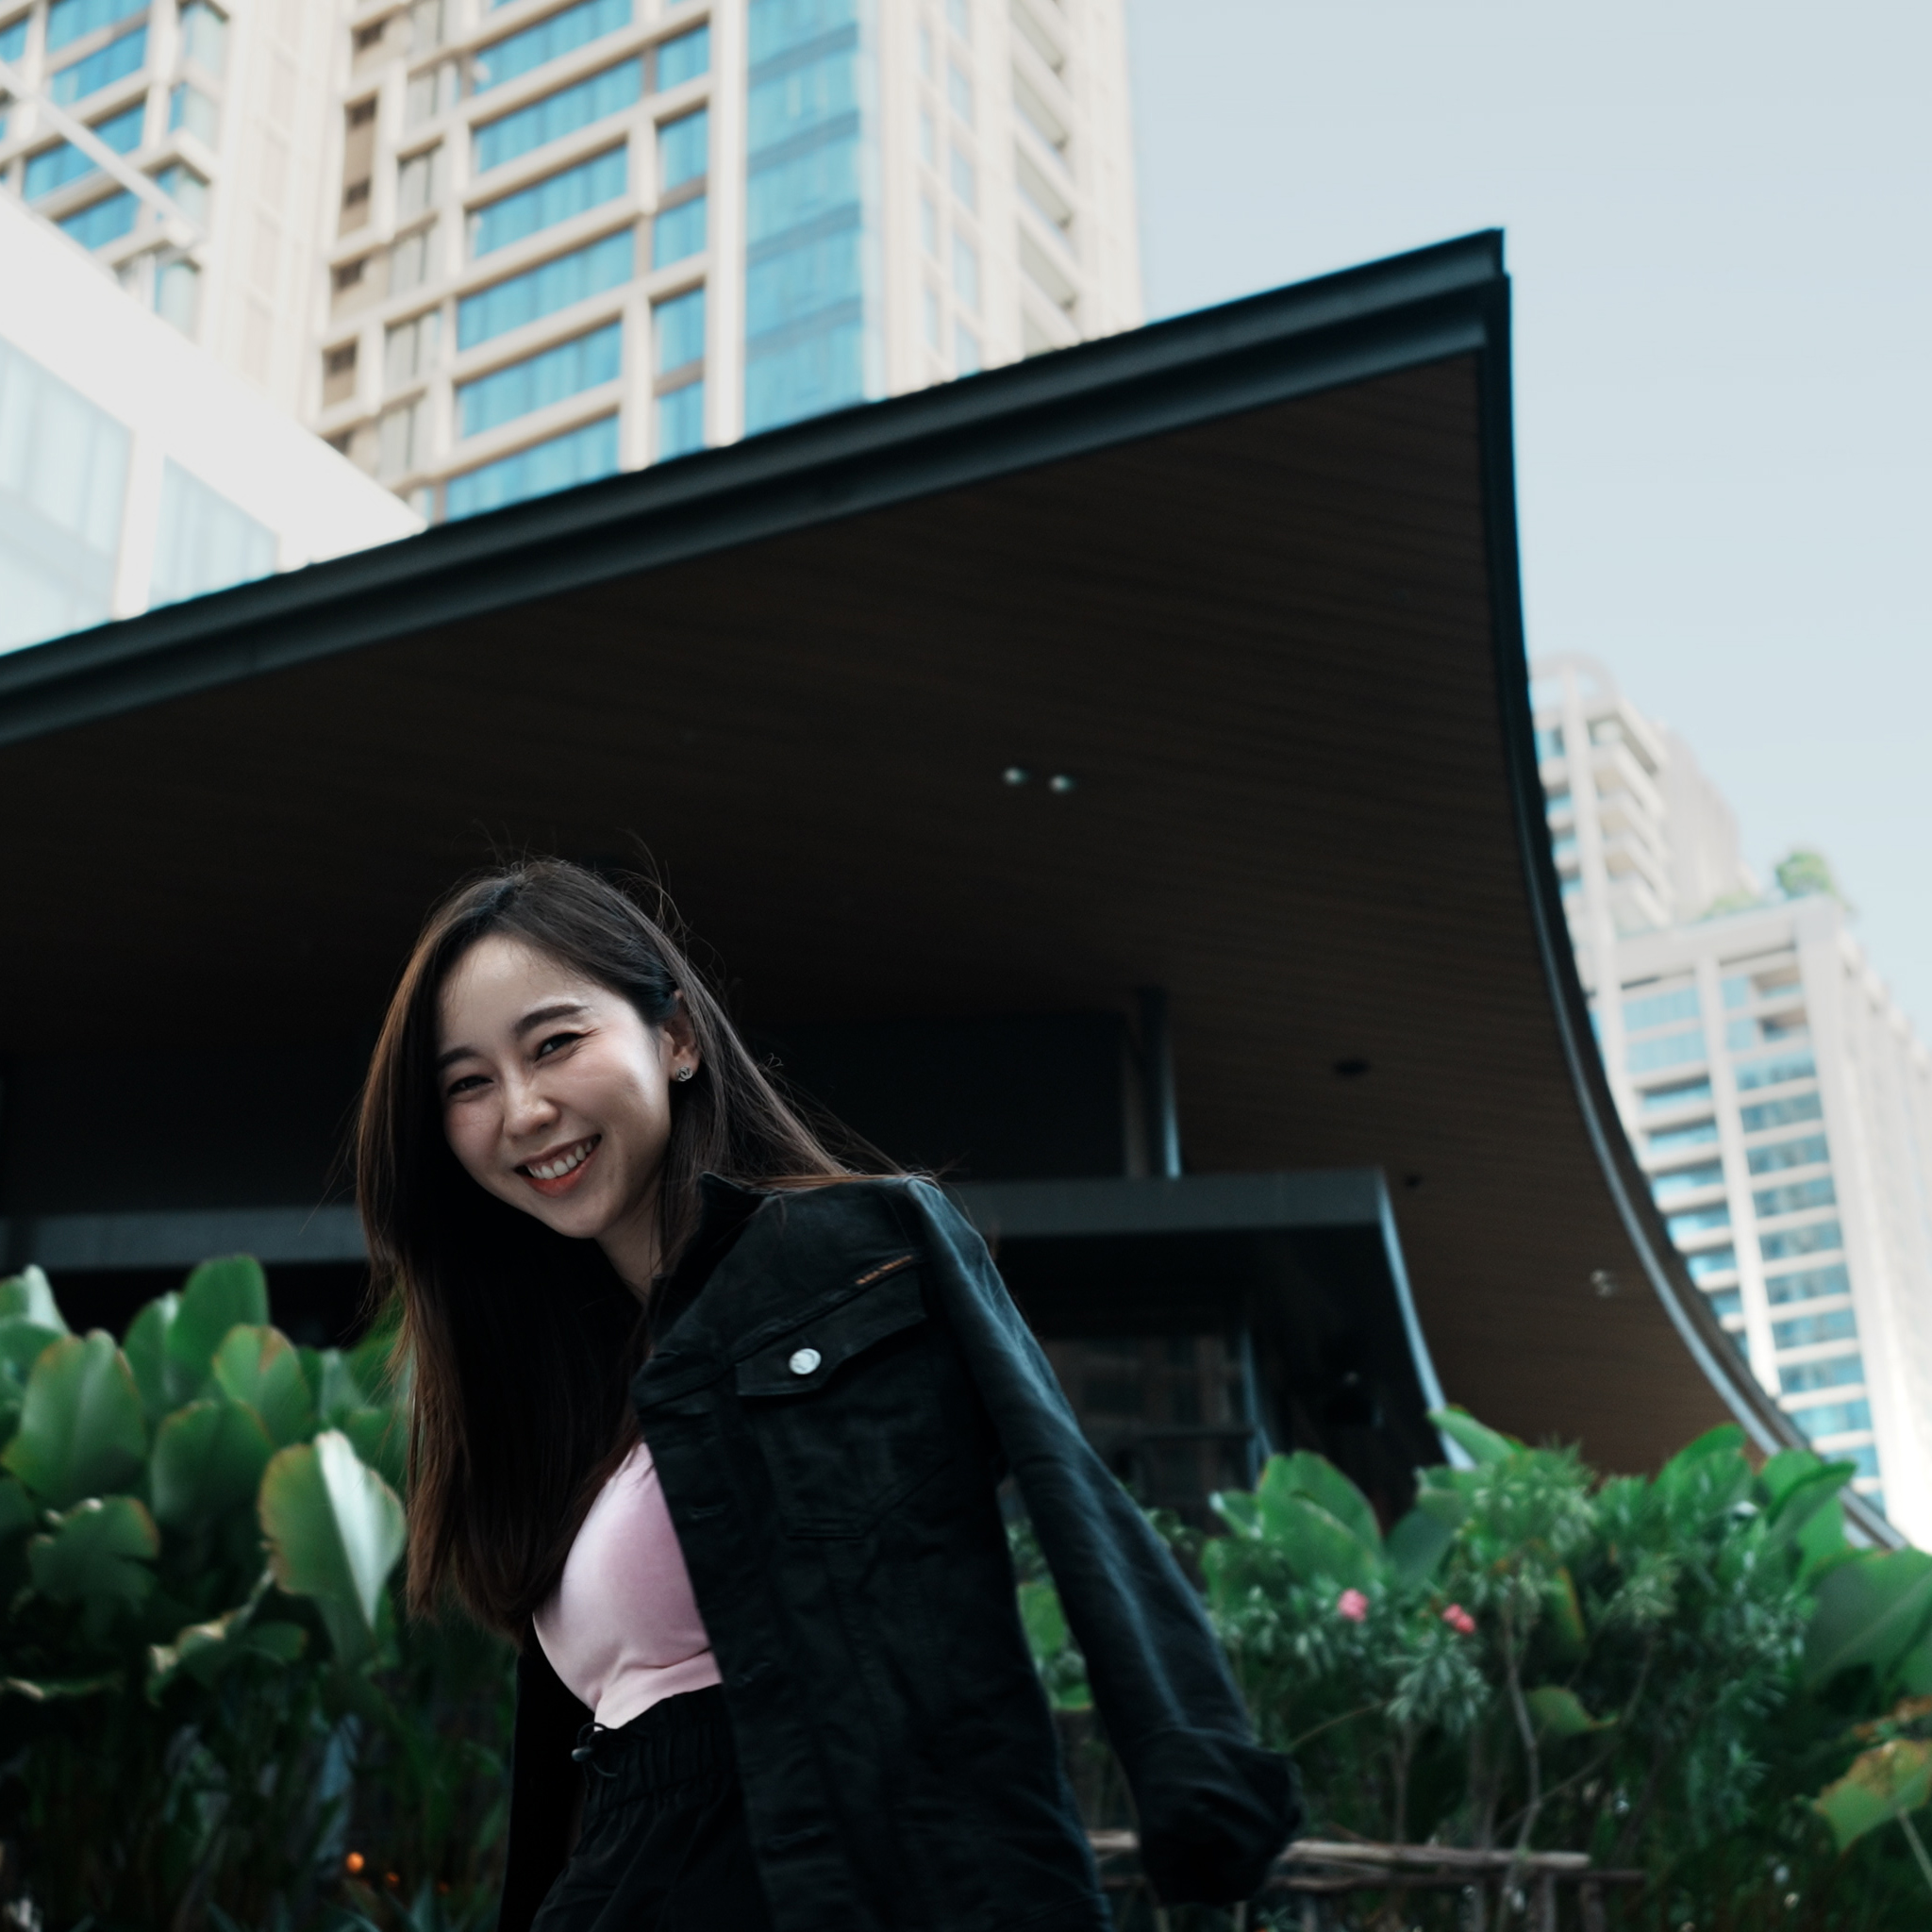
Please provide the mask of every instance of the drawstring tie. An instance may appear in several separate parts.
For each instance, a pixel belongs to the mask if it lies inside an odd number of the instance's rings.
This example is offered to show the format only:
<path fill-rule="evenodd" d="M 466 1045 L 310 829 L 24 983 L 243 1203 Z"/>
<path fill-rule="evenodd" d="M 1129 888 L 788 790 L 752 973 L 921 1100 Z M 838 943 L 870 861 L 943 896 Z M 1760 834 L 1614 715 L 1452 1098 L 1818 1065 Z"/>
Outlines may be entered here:
<path fill-rule="evenodd" d="M 595 1753 L 599 1735 L 611 1733 L 615 1728 L 592 1721 L 580 1728 L 577 1734 L 577 1742 L 571 1755 L 574 1761 L 583 1764 L 587 1769 L 608 1779 L 614 1778 L 618 1774 L 597 1763 Z"/>

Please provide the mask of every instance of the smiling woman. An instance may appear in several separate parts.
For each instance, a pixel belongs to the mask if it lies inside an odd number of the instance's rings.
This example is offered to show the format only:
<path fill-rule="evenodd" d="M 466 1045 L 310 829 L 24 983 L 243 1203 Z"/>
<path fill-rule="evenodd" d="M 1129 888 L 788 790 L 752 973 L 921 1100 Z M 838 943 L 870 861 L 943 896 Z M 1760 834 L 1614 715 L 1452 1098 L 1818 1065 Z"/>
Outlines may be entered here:
<path fill-rule="evenodd" d="M 844 1165 L 771 1084 L 670 935 L 610 883 L 552 860 L 471 883 L 432 913 L 393 997 L 363 1093 L 358 1188 L 371 1254 L 402 1306 L 398 1350 L 412 1377 L 408 1585 L 419 1612 L 451 1594 L 522 1646 L 503 1932 L 753 1932 L 824 1924 L 938 1931 L 1025 1920 L 1040 1932 L 1098 1932 L 1108 1921 L 1017 1608 L 997 1483 L 1015 1473 L 1136 1799 L 1146 1873 L 1166 1901 L 1234 1902 L 1256 1890 L 1296 1816 L 1288 1762 L 1258 1747 L 1194 1593 L 1084 1438 L 974 1232 L 929 1184 Z"/>

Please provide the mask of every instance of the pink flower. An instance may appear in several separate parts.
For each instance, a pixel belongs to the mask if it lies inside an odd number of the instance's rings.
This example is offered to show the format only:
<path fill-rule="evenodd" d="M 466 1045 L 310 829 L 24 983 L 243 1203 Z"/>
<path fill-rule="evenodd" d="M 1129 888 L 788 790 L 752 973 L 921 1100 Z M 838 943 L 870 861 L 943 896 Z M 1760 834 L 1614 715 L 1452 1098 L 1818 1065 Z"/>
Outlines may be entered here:
<path fill-rule="evenodd" d="M 1368 1600 L 1359 1591 L 1350 1588 L 1342 1591 L 1336 1604 L 1337 1612 L 1344 1619 L 1358 1624 L 1366 1621 L 1369 1609 Z"/>
<path fill-rule="evenodd" d="M 1459 1605 L 1452 1603 L 1441 1614 L 1441 1621 L 1460 1635 L 1467 1636 L 1474 1634 L 1477 1626 L 1470 1613 Z"/>

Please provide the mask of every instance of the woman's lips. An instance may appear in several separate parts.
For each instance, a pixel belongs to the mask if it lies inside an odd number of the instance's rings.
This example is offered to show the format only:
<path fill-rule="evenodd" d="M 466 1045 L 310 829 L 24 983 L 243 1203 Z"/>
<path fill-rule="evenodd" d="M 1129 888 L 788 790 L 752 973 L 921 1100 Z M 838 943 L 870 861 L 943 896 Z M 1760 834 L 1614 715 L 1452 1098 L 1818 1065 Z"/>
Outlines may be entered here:
<path fill-rule="evenodd" d="M 569 1193 L 582 1182 L 600 1144 L 601 1136 L 593 1136 L 534 1162 L 520 1164 L 517 1170 L 534 1190 L 548 1198 L 556 1198 Z"/>

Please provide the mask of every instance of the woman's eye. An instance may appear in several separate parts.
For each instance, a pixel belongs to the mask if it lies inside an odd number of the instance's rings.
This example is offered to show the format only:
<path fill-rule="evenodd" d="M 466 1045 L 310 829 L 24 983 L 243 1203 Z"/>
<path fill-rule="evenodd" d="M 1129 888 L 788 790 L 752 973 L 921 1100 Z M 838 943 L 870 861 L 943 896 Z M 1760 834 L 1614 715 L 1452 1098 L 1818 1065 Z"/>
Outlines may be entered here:
<path fill-rule="evenodd" d="M 453 1098 L 458 1097 L 467 1091 L 473 1091 L 487 1083 L 484 1076 L 477 1074 L 460 1077 L 449 1085 L 446 1097 Z"/>
<path fill-rule="evenodd" d="M 540 1044 L 536 1057 L 540 1058 L 551 1056 L 554 1052 L 575 1041 L 582 1036 L 575 1033 L 560 1033 L 547 1038 Z"/>

